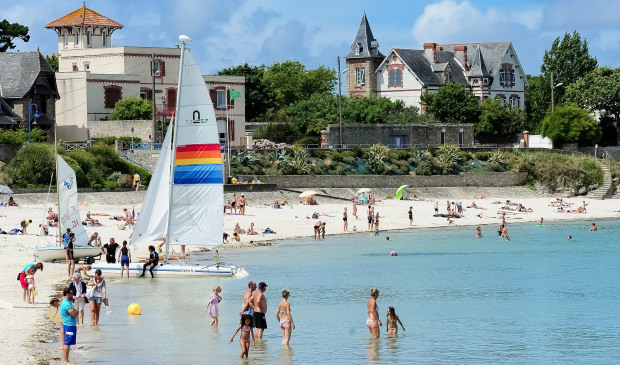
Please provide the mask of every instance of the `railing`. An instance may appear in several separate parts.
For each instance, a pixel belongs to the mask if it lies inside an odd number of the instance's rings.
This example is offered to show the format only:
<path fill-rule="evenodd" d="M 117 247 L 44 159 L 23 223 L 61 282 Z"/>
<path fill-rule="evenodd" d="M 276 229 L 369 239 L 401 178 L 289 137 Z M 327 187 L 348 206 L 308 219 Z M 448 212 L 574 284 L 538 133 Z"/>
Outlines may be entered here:
<path fill-rule="evenodd" d="M 132 158 L 126 153 L 122 151 L 119 151 L 119 156 L 120 154 L 121 158 L 133 164 L 137 165 L 146 170 L 152 173 L 152 168 L 142 163 L 137 160 Z"/>
<path fill-rule="evenodd" d="M 123 140 L 122 150 L 161 150 L 162 146 L 162 143 L 142 142 L 136 142 L 132 143 L 131 141 L 125 141 Z"/>
<path fill-rule="evenodd" d="M 88 142 L 77 142 L 75 143 L 60 143 L 60 145 L 65 151 L 70 152 L 68 151 L 73 151 L 81 149 L 89 149 L 90 145 Z"/>

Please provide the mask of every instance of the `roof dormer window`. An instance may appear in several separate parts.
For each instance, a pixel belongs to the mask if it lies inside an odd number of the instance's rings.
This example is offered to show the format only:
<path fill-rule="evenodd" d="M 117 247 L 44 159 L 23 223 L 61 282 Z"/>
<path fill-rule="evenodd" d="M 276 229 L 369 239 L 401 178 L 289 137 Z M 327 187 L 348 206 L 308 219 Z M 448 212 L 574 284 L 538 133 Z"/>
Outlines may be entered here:
<path fill-rule="evenodd" d="M 76 31 L 74 43 L 75 43 L 75 46 L 79 46 L 80 42 L 80 31 L 78 28 Z"/>
<path fill-rule="evenodd" d="M 103 46 L 107 46 L 107 35 L 106 31 L 103 31 L 102 34 L 102 44 Z"/>
<path fill-rule="evenodd" d="M 355 46 L 355 55 L 360 55 L 363 49 L 363 48 L 360 43 L 356 43 Z"/>

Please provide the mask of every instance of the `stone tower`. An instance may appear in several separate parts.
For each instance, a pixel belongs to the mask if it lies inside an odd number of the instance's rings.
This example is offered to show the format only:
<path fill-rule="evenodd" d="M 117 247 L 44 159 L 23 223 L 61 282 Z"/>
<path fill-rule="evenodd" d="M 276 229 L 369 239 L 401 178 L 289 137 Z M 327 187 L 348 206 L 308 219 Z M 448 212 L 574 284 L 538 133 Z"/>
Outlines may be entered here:
<path fill-rule="evenodd" d="M 385 57 L 379 50 L 379 44 L 373 35 L 365 13 L 364 13 L 355 39 L 348 54 L 345 56 L 346 64 L 347 95 L 352 96 L 364 97 L 375 96 L 377 91 L 375 71 Z"/>

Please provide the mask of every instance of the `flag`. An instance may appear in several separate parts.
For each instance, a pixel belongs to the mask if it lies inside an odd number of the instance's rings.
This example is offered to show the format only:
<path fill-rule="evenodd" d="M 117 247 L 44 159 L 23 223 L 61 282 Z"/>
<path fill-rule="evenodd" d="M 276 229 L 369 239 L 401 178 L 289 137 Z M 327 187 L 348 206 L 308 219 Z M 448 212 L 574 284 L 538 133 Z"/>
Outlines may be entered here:
<path fill-rule="evenodd" d="M 132 217 L 135 218 L 135 208 L 132 208 Z"/>
<path fill-rule="evenodd" d="M 242 96 L 242 94 L 241 93 L 234 90 L 230 89 L 230 99 L 231 101 Z"/>

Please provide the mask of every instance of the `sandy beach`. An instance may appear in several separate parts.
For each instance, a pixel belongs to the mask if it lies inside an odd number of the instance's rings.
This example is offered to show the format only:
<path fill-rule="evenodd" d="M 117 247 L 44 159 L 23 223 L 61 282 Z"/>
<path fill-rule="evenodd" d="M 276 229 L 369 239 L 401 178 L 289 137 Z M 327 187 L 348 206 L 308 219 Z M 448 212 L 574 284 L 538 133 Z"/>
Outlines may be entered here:
<path fill-rule="evenodd" d="M 0 283 L 0 320 L 4 325 L 4 335 L 0 337 L 0 345 L 3 349 L 4 363 L 14 364 L 59 363 L 60 353 L 49 353 L 50 342 L 56 343 L 59 339 L 55 327 L 45 318 L 50 298 L 59 296 L 58 289 L 67 284 L 66 263 L 46 263 L 43 271 L 35 275 L 38 294 L 35 305 L 27 305 L 22 302 L 22 291 L 16 277 L 26 264 L 34 261 L 34 247 L 52 244 L 56 239 L 56 231 L 51 229 L 53 236 L 39 237 L 39 224 L 43 223 L 47 199 L 55 203 L 55 195 L 39 194 L 13 195 L 20 207 L 0 207 L 0 227 L 6 231 L 19 227 L 22 219 L 33 219 L 26 235 L 0 235 L 0 263 L 3 267 Z M 618 200 L 592 200 L 580 197 L 563 199 L 574 204 L 567 209 L 575 209 L 586 201 L 587 213 L 560 213 L 551 203 L 556 196 L 544 196 L 525 188 L 513 187 L 509 188 L 437 188 L 409 189 L 404 197 L 410 199 L 416 194 L 419 200 L 386 200 L 385 196 L 394 194 L 393 189 L 375 191 L 378 201 L 374 210 L 380 214 L 382 235 L 391 230 L 437 228 L 449 225 L 447 219 L 433 217 L 435 200 L 439 201 L 439 213 L 446 213 L 446 201 L 461 201 L 464 208 L 475 202 L 481 209 L 466 208 L 465 216 L 455 220 L 451 225 L 463 226 L 482 226 L 482 234 L 495 235 L 500 220 L 497 211 L 509 200 L 532 209 L 532 213 L 506 214 L 509 231 L 511 223 L 539 221 L 542 216 L 547 224 L 562 220 L 584 220 L 583 229 L 587 230 L 592 222 L 607 218 L 616 218 L 620 205 Z M 349 234 L 356 227 L 359 234 L 367 234 L 366 207 L 358 207 L 358 220 L 352 217 L 352 202 L 317 196 L 318 205 L 310 206 L 301 205 L 296 193 L 275 192 L 271 193 L 246 193 L 247 203 L 246 216 L 226 214 L 224 231 L 232 235 L 236 222 L 245 230 L 253 222 L 258 233 L 270 228 L 275 234 L 241 235 L 241 242 L 223 245 L 222 254 L 225 258 L 225 250 L 255 245 L 272 244 L 276 250 L 278 241 L 312 236 L 314 223 L 319 220 L 326 223 L 326 237 L 343 234 L 343 208 L 348 207 Z M 120 192 L 116 193 L 87 193 L 79 195 L 82 220 L 88 211 L 104 225 L 102 227 L 86 227 L 87 233 L 99 232 L 105 244 L 111 236 L 119 242 L 129 238 L 131 231 L 118 229 L 119 222 L 108 219 L 115 215 L 121 216 L 123 207 L 139 212 L 145 192 Z M 351 198 L 357 189 L 326 189 L 326 193 L 332 197 Z M 280 202 L 287 200 L 290 204 L 277 209 L 270 205 L 276 198 Z M 413 227 L 409 226 L 407 210 L 413 206 Z M 146 255 L 145 252 L 132 252 L 133 256 Z M 310 218 L 314 212 L 320 214 L 318 219 Z M 485 199 L 473 199 L 484 194 Z M 475 234 L 473 227 L 470 234 Z"/>

